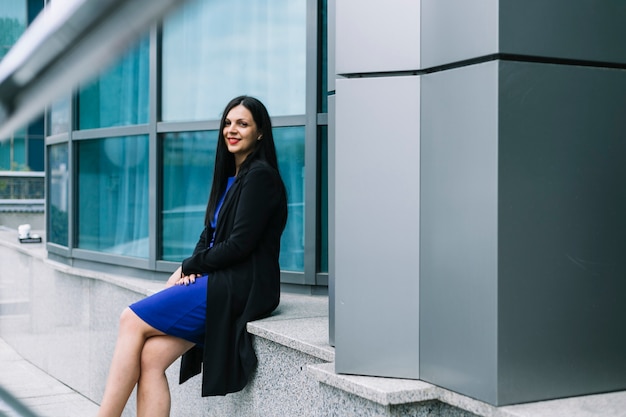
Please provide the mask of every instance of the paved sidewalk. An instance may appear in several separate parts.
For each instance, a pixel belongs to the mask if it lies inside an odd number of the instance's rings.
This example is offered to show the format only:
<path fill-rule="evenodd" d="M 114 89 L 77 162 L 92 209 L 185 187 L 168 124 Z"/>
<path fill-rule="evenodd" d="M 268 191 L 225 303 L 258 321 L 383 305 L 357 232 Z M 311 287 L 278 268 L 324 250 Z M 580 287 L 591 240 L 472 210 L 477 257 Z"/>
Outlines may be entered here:
<path fill-rule="evenodd" d="M 28 407 L 36 414 L 42 417 L 90 417 L 96 414 L 98 407 L 95 403 L 73 390 L 24 359 L 2 339 L 0 339 L 0 385 Z M 3 405 L 0 400 L 0 415 L 4 415 Z"/>

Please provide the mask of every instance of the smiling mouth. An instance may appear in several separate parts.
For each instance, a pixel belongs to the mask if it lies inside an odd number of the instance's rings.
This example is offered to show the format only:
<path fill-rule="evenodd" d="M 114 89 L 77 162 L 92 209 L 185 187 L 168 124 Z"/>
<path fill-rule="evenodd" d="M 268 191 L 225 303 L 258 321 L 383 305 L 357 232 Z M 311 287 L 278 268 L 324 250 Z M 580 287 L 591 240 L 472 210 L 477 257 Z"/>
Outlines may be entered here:
<path fill-rule="evenodd" d="M 240 140 L 241 139 L 233 138 L 227 138 L 228 143 L 232 145 L 237 144 Z"/>

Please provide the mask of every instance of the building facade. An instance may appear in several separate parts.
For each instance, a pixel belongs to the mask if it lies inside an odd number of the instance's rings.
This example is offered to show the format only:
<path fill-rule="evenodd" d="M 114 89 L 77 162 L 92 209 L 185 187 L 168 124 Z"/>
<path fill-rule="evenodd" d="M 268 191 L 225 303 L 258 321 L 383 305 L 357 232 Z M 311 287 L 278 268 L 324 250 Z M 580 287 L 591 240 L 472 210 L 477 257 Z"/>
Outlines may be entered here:
<path fill-rule="evenodd" d="M 626 51 L 624 44 L 626 5 L 582 0 L 525 1 L 489 0 L 296 1 L 192 0 L 144 34 L 117 63 L 50 106 L 46 115 L 47 257 L 70 265 L 149 278 L 164 278 L 190 253 L 202 227 L 202 215 L 209 190 L 220 111 L 229 98 L 246 93 L 264 100 L 273 118 L 281 172 L 289 193 L 289 222 L 283 237 L 281 259 L 283 288 L 313 294 L 330 292 L 330 342 L 336 346 L 336 372 L 419 379 L 498 405 L 626 389 L 626 338 L 621 330 L 626 319 L 626 286 L 624 196 L 625 165 Z"/>

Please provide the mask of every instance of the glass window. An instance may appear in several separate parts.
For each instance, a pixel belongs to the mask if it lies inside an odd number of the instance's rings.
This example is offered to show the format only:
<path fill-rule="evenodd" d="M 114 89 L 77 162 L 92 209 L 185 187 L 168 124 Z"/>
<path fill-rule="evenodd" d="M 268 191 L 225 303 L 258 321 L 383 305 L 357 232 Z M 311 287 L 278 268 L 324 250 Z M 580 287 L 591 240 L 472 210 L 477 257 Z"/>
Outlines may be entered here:
<path fill-rule="evenodd" d="M 48 134 L 53 135 L 68 132 L 69 127 L 70 107 L 70 102 L 69 98 L 64 98 L 52 104 L 49 111 L 49 117 Z"/>
<path fill-rule="evenodd" d="M 163 142 L 162 181 L 163 187 L 162 220 L 162 259 L 178 262 L 191 255 L 204 226 L 204 216 L 212 180 L 218 131 L 196 132 L 171 133 L 164 135 Z"/>
<path fill-rule="evenodd" d="M 0 140 L 0 171 L 11 170 L 12 162 L 12 156 L 11 158 L 12 151 L 12 147 L 13 137 L 3 141 Z"/>
<path fill-rule="evenodd" d="M 319 257 L 318 272 L 328 272 L 328 130 L 327 126 L 320 126 L 319 140 L 320 138 L 318 155 L 319 161 L 319 170 L 318 181 L 319 179 L 318 194 L 319 210 L 317 218 L 318 232 L 318 249 Z"/>
<path fill-rule="evenodd" d="M 149 99 L 149 37 L 142 40 L 115 65 L 80 90 L 78 97 L 78 111 L 79 129 L 89 129 L 107 127 L 143 124 L 148 123 Z"/>
<path fill-rule="evenodd" d="M 48 204 L 48 241 L 54 243 L 64 246 L 68 246 L 68 199 L 69 197 L 68 144 L 51 145 L 48 149 L 48 164 L 47 168 L 48 190 L 49 199 Z"/>
<path fill-rule="evenodd" d="M 28 125 L 27 132 L 27 136 L 25 154 L 25 164 L 27 170 L 43 172 L 45 167 L 44 166 L 44 118 L 43 115 L 36 119 L 30 124 Z"/>
<path fill-rule="evenodd" d="M 32 23 L 34 20 L 42 10 L 44 6 L 44 1 L 42 0 L 28 0 L 28 24 Z"/>
<path fill-rule="evenodd" d="M 166 21 L 163 28 L 162 67 L 162 117 L 164 121 L 174 121 L 218 119 L 225 103 L 237 95 L 246 94 L 254 96 L 263 101 L 272 116 L 305 114 L 306 36 L 306 0 L 270 0 L 261 2 L 244 0 L 195 0 L 183 7 Z"/>
<path fill-rule="evenodd" d="M 281 242 L 280 265 L 283 270 L 303 272 L 304 268 L 304 216 L 305 212 L 304 151 L 304 127 L 274 128 L 274 136 L 277 152 L 280 172 L 287 189 L 288 199 L 288 220 Z"/>
<path fill-rule="evenodd" d="M 327 0 L 321 0 L 320 3 L 319 43 L 318 48 L 319 58 L 319 62 L 318 66 L 319 70 L 319 85 L 318 108 L 322 113 L 326 113 L 328 110 L 328 104 L 327 100 L 328 92 L 328 67 L 327 63 L 328 59 L 328 40 L 327 19 L 328 21 L 327 12 Z"/>
<path fill-rule="evenodd" d="M 0 141 L 0 170 L 8 170 L 19 171 L 28 170 L 26 162 L 26 129 L 23 128 L 16 131 L 8 138 L 6 140 Z"/>
<path fill-rule="evenodd" d="M 149 250 L 148 239 L 148 204 L 149 200 L 148 157 L 148 135 L 119 137 L 85 141 L 80 141 L 78 149 L 78 248 L 86 249 L 147 259 Z"/>
<path fill-rule="evenodd" d="M 22 0 L 20 1 L 3 1 L 2 7 L 0 10 L 0 60 L 5 56 L 25 30 L 27 22 L 26 0 Z"/>

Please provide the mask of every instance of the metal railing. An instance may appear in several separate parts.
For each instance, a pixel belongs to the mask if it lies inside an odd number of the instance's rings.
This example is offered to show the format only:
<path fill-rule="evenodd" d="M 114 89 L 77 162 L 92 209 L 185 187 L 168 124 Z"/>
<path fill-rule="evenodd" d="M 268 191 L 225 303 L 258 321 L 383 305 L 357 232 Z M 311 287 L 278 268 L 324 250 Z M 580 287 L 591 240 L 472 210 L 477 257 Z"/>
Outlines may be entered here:
<path fill-rule="evenodd" d="M 0 386 L 0 416 L 13 417 L 40 417 L 32 411 L 27 407 L 20 401 L 7 391 Z"/>
<path fill-rule="evenodd" d="M 45 180 L 43 172 L 13 171 L 0 171 L 0 200 L 43 200 L 45 196 Z"/>

